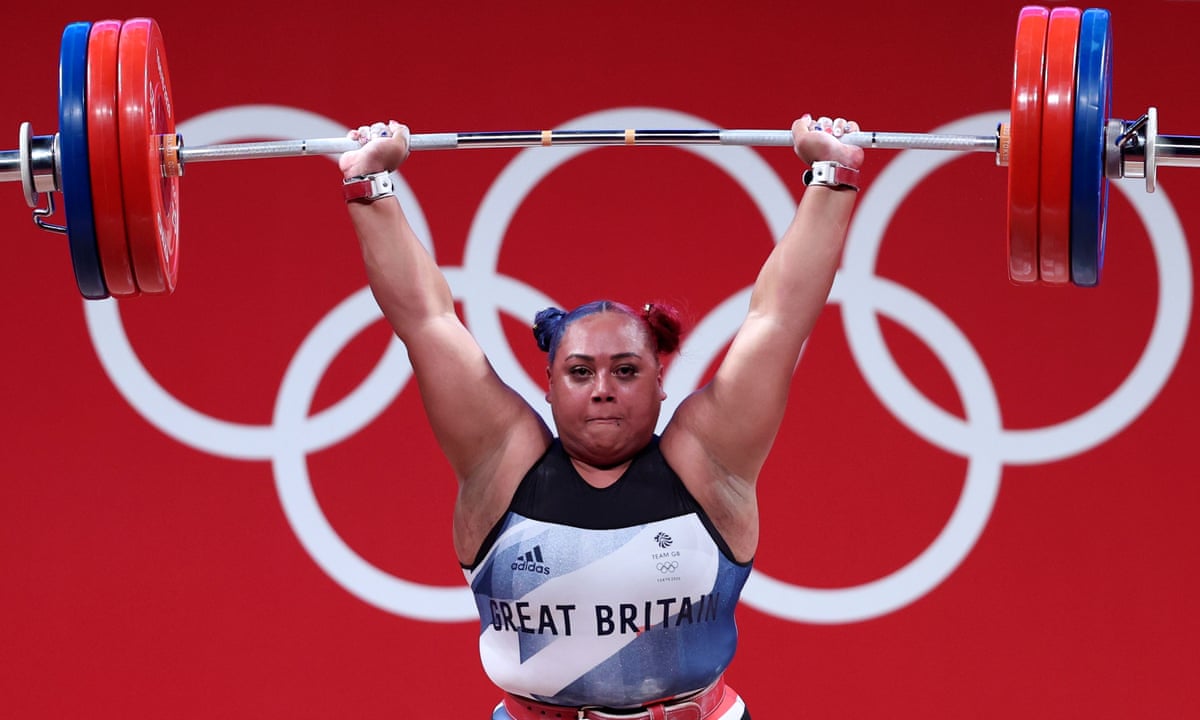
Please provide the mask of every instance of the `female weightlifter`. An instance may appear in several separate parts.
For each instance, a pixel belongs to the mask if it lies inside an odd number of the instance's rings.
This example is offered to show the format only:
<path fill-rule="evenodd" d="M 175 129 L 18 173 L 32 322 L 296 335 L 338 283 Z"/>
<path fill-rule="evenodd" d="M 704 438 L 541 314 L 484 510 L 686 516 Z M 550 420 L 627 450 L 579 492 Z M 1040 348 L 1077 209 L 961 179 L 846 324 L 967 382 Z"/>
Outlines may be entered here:
<path fill-rule="evenodd" d="M 552 308 L 538 313 L 533 335 L 547 355 L 547 392 L 556 431 L 495 373 L 480 347 L 457 316 L 449 285 L 392 198 L 388 177 L 408 156 L 406 126 L 380 123 L 350 131 L 361 147 L 340 157 L 349 209 L 375 299 L 408 352 L 430 424 L 460 484 L 453 512 L 453 544 L 480 612 L 480 654 L 485 671 L 504 694 L 492 720 L 544 720 L 548 718 L 749 720 L 744 702 L 722 679 L 736 648 L 734 609 L 754 557 L 759 535 L 756 483 L 782 420 L 798 355 L 828 298 L 853 208 L 863 151 L 835 139 L 858 128 L 855 123 L 805 115 L 793 123 L 794 150 L 810 167 L 795 218 L 759 270 L 747 315 L 712 380 L 683 401 L 660 435 L 654 433 L 664 398 L 661 360 L 680 343 L 677 311 L 656 304 L 636 309 L 611 301 L 592 302 L 568 312 Z"/>

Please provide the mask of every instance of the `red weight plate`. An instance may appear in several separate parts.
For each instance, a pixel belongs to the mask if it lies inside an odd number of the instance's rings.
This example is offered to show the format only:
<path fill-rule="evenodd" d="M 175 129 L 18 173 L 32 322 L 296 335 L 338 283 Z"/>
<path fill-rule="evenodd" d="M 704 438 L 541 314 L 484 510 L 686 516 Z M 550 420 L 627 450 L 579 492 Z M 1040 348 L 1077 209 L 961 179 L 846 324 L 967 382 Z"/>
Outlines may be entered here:
<path fill-rule="evenodd" d="M 117 88 L 118 52 L 121 22 L 113 20 L 94 23 L 90 31 L 87 66 L 87 123 L 89 166 L 92 188 L 94 223 L 104 279 L 112 297 L 126 297 L 139 294 L 126 237 L 121 181 L 117 120 Z"/>
<path fill-rule="evenodd" d="M 1031 6 L 1023 9 L 1019 16 L 1014 55 L 1014 79 L 1011 104 L 1008 174 L 1008 221 L 1009 275 L 1014 283 L 1035 283 L 1038 278 L 1038 246 L 1040 155 L 1042 127 L 1044 59 L 1049 10 L 1043 7 Z"/>
<path fill-rule="evenodd" d="M 1050 13 L 1047 31 L 1041 157 L 1039 236 L 1039 275 L 1042 282 L 1061 286 L 1070 282 L 1070 219 L 1075 109 L 1076 60 L 1079 37 L 1081 12 L 1078 8 L 1058 7 Z"/>
<path fill-rule="evenodd" d="M 173 103 L 161 31 L 154 19 L 136 18 L 127 21 L 121 28 L 118 68 L 118 132 L 126 231 L 137 284 L 142 292 L 150 294 L 166 294 L 174 291 L 178 269 L 178 180 L 176 176 L 164 177 L 161 153 L 162 136 L 175 134 Z"/>

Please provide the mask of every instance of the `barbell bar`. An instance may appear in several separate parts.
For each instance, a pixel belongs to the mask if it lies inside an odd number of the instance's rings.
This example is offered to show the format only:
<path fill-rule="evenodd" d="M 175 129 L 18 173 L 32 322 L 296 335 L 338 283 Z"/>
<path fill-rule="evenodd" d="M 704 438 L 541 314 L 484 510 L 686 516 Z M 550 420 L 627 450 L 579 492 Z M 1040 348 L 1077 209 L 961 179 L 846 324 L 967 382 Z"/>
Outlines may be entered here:
<path fill-rule="evenodd" d="M 29 123 L 21 124 L 17 150 L 0 151 L 0 182 L 20 181 L 38 227 L 67 235 L 78 288 L 87 299 L 171 293 L 178 276 L 179 180 L 187 164 L 213 161 L 342 154 L 359 146 L 347 137 L 225 144 L 189 147 L 175 131 L 173 100 L 161 31 L 153 18 L 136 19 L 73 23 L 65 29 L 60 50 L 59 132 L 35 136 Z M 1108 10 L 1029 6 L 1018 16 L 1010 119 L 990 135 L 866 132 L 844 134 L 841 141 L 866 148 L 994 153 L 998 165 L 1008 167 L 1008 222 L 1009 276 L 1013 283 L 1092 286 L 1099 282 L 1104 256 L 1109 179 L 1144 178 L 1147 191 L 1154 193 L 1158 166 L 1200 166 L 1200 137 L 1159 135 L 1156 107 L 1133 122 L 1112 118 L 1112 22 Z M 666 129 L 552 130 L 413 134 L 409 140 L 412 151 L 571 145 L 720 145 L 790 148 L 793 134 L 784 130 Z M 65 225 L 51 224 L 55 192 L 63 193 Z"/>
<path fill-rule="evenodd" d="M 547 130 L 413 134 L 408 144 L 412 151 L 481 148 L 546 147 L 564 145 L 647 145 L 651 146 L 716 145 L 768 147 L 791 147 L 794 138 L 789 130 L 701 129 L 613 129 L 607 130 Z M 279 157 L 340 154 L 359 148 L 358 142 L 346 138 L 271 141 L 180 147 L 179 154 L 182 163 Z M 997 151 L 997 139 L 993 136 L 940 134 L 856 132 L 842 136 L 842 142 L 863 147 L 893 149 L 929 149 L 955 151 Z"/>

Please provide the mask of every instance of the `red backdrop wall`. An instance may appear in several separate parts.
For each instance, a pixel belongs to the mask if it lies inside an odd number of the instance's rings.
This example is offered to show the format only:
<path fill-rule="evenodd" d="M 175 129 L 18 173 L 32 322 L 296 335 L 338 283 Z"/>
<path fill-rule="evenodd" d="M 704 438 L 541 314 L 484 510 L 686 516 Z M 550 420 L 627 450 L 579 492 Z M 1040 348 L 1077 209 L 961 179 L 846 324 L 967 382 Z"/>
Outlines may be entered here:
<path fill-rule="evenodd" d="M 86 304 L 76 292 L 64 239 L 34 229 L 15 183 L 0 196 L 4 236 L 0 448 L 0 714 L 13 717 L 434 717 L 486 717 L 497 697 L 476 660 L 474 624 L 448 537 L 454 484 L 425 425 L 402 355 L 372 306 L 331 161 L 309 158 L 190 165 L 181 187 L 181 276 L 175 295 Z M 764 529 L 755 574 L 738 614 L 744 638 L 730 675 L 756 717 L 1185 717 L 1198 715 L 1196 401 L 1199 388 L 1190 238 L 1200 232 L 1200 174 L 1165 167 L 1153 196 L 1131 179 L 1113 187 L 1104 278 L 1098 289 L 1015 288 L 1006 277 L 1006 173 L 989 156 L 872 151 L 836 294 L 801 360 L 787 420 L 761 484 Z M 264 2 L 155 5 L 69 1 L 8 8 L 0 128 L 31 121 L 37 134 L 56 130 L 58 44 L 67 22 L 152 15 L 163 25 L 180 127 L 188 144 L 328 134 L 365 121 L 398 117 L 418 132 L 519 129 L 663 119 L 726 127 L 785 128 L 803 111 L 853 117 L 872 130 L 991 129 L 1008 108 L 1018 2 L 828 3 L 418 3 L 366 6 Z M 542 302 L 571 306 L 598 296 L 682 303 L 695 331 L 667 373 L 672 403 L 697 384 L 720 352 L 753 275 L 800 191 L 801 165 L 787 149 L 616 149 L 463 151 L 415 155 L 403 170 L 406 200 L 498 367 L 539 405 L 541 365 L 525 327 Z M 1186 31 L 1200 23 L 1200 3 L 1113 0 L 1115 116 L 1131 119 L 1157 105 L 1163 133 L 1186 134 L 1200 124 L 1200 102 L 1188 84 L 1199 67 Z"/>

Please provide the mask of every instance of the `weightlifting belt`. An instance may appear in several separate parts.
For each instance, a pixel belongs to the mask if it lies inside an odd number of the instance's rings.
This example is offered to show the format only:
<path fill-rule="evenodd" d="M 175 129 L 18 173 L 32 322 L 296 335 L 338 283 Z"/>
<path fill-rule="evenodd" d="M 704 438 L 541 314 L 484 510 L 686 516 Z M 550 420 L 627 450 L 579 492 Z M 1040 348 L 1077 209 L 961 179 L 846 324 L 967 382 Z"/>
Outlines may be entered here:
<path fill-rule="evenodd" d="M 570 707 L 540 703 L 531 699 L 509 693 L 503 700 L 504 708 L 514 720 L 705 720 L 713 715 L 722 705 L 728 691 L 722 677 L 707 688 L 692 695 L 628 710 L 607 709 L 592 707 Z"/>

